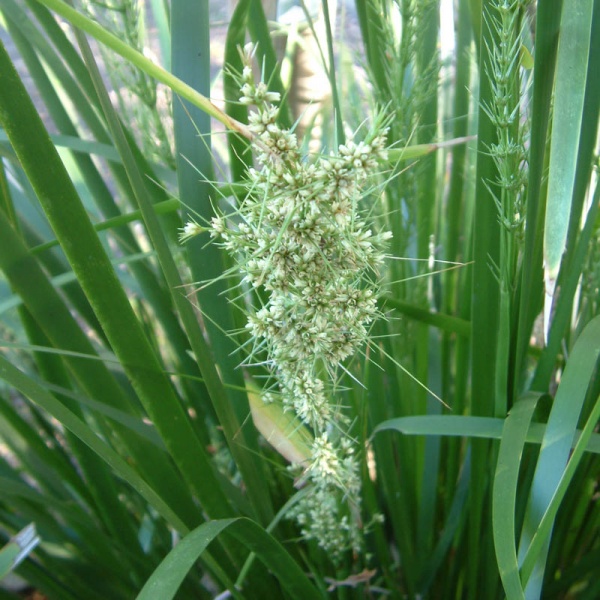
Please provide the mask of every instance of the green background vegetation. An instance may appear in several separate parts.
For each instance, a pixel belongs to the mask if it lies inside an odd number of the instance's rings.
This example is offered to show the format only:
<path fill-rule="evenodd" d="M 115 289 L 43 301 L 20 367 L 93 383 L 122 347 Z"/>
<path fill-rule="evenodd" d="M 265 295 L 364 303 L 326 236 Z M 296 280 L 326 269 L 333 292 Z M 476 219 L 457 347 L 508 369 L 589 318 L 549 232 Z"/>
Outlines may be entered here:
<path fill-rule="evenodd" d="M 12 53 L 0 47 L 0 538 L 3 543 L 33 521 L 42 542 L 15 571 L 51 599 L 210 598 L 227 589 L 234 598 L 549 598 L 599 598 L 600 514 L 598 510 L 600 383 L 598 128 L 600 97 L 600 3 L 596 0 L 519 2 L 458 0 L 454 3 L 455 41 L 450 56 L 440 56 L 440 5 L 434 0 L 357 0 L 355 8 L 363 55 L 349 49 L 343 21 L 320 36 L 332 98 L 322 104 L 321 141 L 327 150 L 381 107 L 393 118 L 389 138 L 393 150 L 379 212 L 393 234 L 381 306 L 387 317 L 374 325 L 367 355 L 352 359 L 342 397 L 363 455 L 364 521 L 381 512 L 386 520 L 367 535 L 365 554 L 334 564 L 316 545 L 304 542 L 285 514 L 296 493 L 284 459 L 262 440 L 252 423 L 239 346 L 245 340 L 228 334 L 245 325 L 222 274 L 232 260 L 204 236 L 180 247 L 176 237 L 189 213 L 210 221 L 218 197 L 234 198 L 252 160 L 243 134 L 247 114 L 228 70 L 241 68 L 237 45 L 254 40 L 269 88 L 285 93 L 294 77 L 282 77 L 261 2 L 240 0 L 227 27 L 223 68 L 225 114 L 210 104 L 210 8 L 206 0 L 154 0 L 148 4 L 161 48 L 163 68 L 140 53 L 144 28 L 110 32 L 60 0 L 1 0 L 0 16 Z M 122 77 L 140 110 L 133 117 L 124 91 L 114 103 L 96 63 L 99 43 L 107 65 L 127 65 Z M 173 151 L 169 146 L 169 108 L 160 105 L 156 79 L 172 89 Z M 284 99 L 280 124 L 291 127 L 297 111 Z M 217 280 L 190 297 L 190 282 Z M 219 122 L 236 132 L 209 136 Z M 12 563 L 14 545 L 0 559 Z M 17 597 L 0 587 L 0 599 Z M 469 143 L 443 144 L 464 137 Z"/>

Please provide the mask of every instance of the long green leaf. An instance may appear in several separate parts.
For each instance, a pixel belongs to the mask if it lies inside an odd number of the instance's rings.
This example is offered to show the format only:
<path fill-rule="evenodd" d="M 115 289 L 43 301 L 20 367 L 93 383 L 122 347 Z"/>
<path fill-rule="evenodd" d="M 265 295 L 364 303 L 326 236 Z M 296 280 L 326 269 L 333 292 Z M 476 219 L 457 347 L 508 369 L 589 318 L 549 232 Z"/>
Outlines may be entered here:
<path fill-rule="evenodd" d="M 500 574 L 507 597 L 513 599 L 525 598 L 524 591 L 520 581 L 515 536 L 515 515 L 519 469 L 530 423 L 539 395 L 532 395 L 518 401 L 510 411 L 504 423 L 493 487 L 492 522 L 494 541 Z"/>
<path fill-rule="evenodd" d="M 150 502 L 160 514 L 177 529 L 183 533 L 188 531 L 187 527 L 163 500 L 135 471 L 131 466 L 112 449 L 92 432 L 87 424 L 76 416 L 44 389 L 7 361 L 4 357 L 0 356 L 0 378 L 18 390 L 57 419 L 107 462 L 116 473 Z"/>
<path fill-rule="evenodd" d="M 3 75 L 0 96 L 0 120 L 3 124 L 62 247 L 115 352 L 132 382 L 141 401 L 179 467 L 199 495 L 204 497 L 215 516 L 228 515 L 227 501 L 219 495 L 220 485 L 204 486 L 208 472 L 201 477 L 197 469 L 195 447 L 201 454 L 204 450 L 190 425 L 189 420 L 144 333 L 124 291 L 82 205 L 75 189 L 43 125 L 6 53 L 0 48 L 0 71 Z M 166 485 L 161 485 L 167 493 L 172 493 Z"/>
<path fill-rule="evenodd" d="M 533 538 L 539 530 L 541 520 L 553 499 L 564 473 L 577 429 L 577 425 L 589 385 L 596 368 L 600 352 L 600 317 L 596 317 L 585 328 L 574 347 L 562 377 L 552 408 L 542 443 L 529 497 L 519 544 L 519 560 L 521 564 L 528 552 Z M 538 559 L 532 577 L 526 588 L 528 598 L 537 598 L 540 594 L 545 567 L 547 548 L 547 544 Z M 548 523 L 550 530 L 553 523 Z"/>
<path fill-rule="evenodd" d="M 576 171 L 577 159 L 588 70 L 588 60 L 590 48 L 590 35 L 594 0 L 580 0 L 568 3 L 562 13 L 560 36 L 558 49 L 556 81 L 549 175 L 548 194 L 544 235 L 544 251 L 547 306 L 545 310 L 547 322 L 551 308 L 549 304 L 554 294 L 554 288 L 566 242 Z"/>
<path fill-rule="evenodd" d="M 186 327 L 197 359 L 210 392 L 210 397 L 229 446 L 243 478 L 256 518 L 265 525 L 273 516 L 270 496 L 264 484 L 264 465 L 261 460 L 255 430 L 241 427 L 250 412 L 241 371 L 237 368 L 240 360 L 235 341 L 227 334 L 235 328 L 231 307 L 225 300 L 228 286 L 221 276 L 226 269 L 222 251 L 213 244 L 206 245 L 206 235 L 192 240 L 187 245 L 187 257 L 194 281 L 214 281 L 210 287 L 200 290 L 193 296 L 205 318 L 205 325 L 210 341 L 210 348 L 205 344 L 190 302 L 182 297 L 177 300 L 180 314 L 185 315 Z M 213 159 L 211 151 L 211 125 L 209 116 L 188 103 L 180 102 L 174 106 L 174 120 L 178 183 L 180 200 L 191 212 L 191 217 L 208 223 L 214 215 L 211 193 L 213 189 Z M 172 62 L 174 73 L 200 92 L 208 93 L 210 88 L 210 52 L 208 3 L 175 0 L 172 5 Z M 190 53 L 200 48 L 199 64 L 189 61 Z M 181 282 L 169 279 L 172 290 L 181 287 Z M 221 372 L 220 378 L 215 371 L 215 363 Z M 230 385 L 226 391 L 221 380 Z"/>
<path fill-rule="evenodd" d="M 428 310 L 410 303 L 405 302 L 389 296 L 384 296 L 382 299 L 383 306 L 388 306 L 409 317 L 418 321 L 434 326 L 445 332 L 453 333 L 469 339 L 471 332 L 471 326 L 469 322 L 460 318 Z"/>
<path fill-rule="evenodd" d="M 493 269 L 500 264 L 500 240 L 501 226 L 494 197 L 499 197 L 497 184 L 498 171 L 490 152 L 492 145 L 498 142 L 496 129 L 485 109 L 494 102 L 493 81 L 493 50 L 498 44 L 494 29 L 487 20 L 492 13 L 495 2 L 491 0 L 481 0 L 479 13 L 472 13 L 472 21 L 481 36 L 475 38 L 479 53 L 478 67 L 479 77 L 478 139 L 475 187 L 475 207 L 473 229 L 473 273 L 471 306 L 472 310 L 471 361 L 471 414 L 478 416 L 488 416 L 493 415 L 498 402 L 506 403 L 506 399 L 497 397 L 497 383 L 508 375 L 496 371 L 499 356 L 498 351 L 500 319 L 500 281 Z M 490 556 L 493 539 L 481 535 L 485 507 L 488 501 L 489 485 L 488 469 L 491 447 L 487 442 L 473 440 L 472 445 L 472 474 L 468 534 L 468 552 L 471 557 Z M 469 563 L 467 588 L 469 600 L 476 600 L 483 587 L 490 591 L 497 576 L 488 568 L 489 562 L 472 559 Z"/>
<path fill-rule="evenodd" d="M 546 202 L 541 198 L 544 179 L 545 157 L 547 145 L 547 132 L 550 119 L 558 34 L 563 0 L 538 3 L 536 14 L 536 42 L 533 87 L 532 112 L 535 116 L 531 124 L 527 208 L 523 265 L 519 299 L 518 324 L 515 365 L 518 374 L 523 370 L 534 321 L 540 311 L 542 300 L 543 274 L 542 266 L 543 246 L 543 227 L 545 218 Z M 522 380 L 516 377 L 513 394 L 518 397 Z"/>
<path fill-rule="evenodd" d="M 574 448 L 566 468 L 559 482 L 548 506 L 532 539 L 531 544 L 523 560 L 522 567 L 522 580 L 527 582 L 536 565 L 538 558 L 543 551 L 546 543 L 551 534 L 557 513 L 579 466 L 587 443 L 597 425 L 600 414 L 600 398 L 599 396 L 582 432 L 581 436 Z M 588 597 L 593 599 L 593 594 Z"/>
<path fill-rule="evenodd" d="M 210 514 L 223 514 L 229 502 L 216 479 L 206 451 L 195 434 L 181 405 L 169 387 L 162 387 L 158 395 L 154 395 L 150 388 L 146 388 L 146 401 L 150 403 L 149 412 L 160 418 L 161 409 L 156 412 L 157 405 L 166 403 L 165 395 L 170 391 L 171 416 L 175 421 L 174 426 L 167 429 L 157 427 L 160 432 L 167 435 L 165 442 L 186 479 Z M 112 134 L 127 171 L 133 189 L 158 252 L 161 263 L 170 276 L 168 280 L 172 290 L 181 285 L 174 262 L 151 205 L 147 201 L 142 176 L 137 167 L 117 117 L 113 110 L 107 93 L 103 86 L 100 74 L 95 64 L 91 50 L 82 35 L 78 34 L 84 56 L 90 70 Z M 121 339 L 122 349 L 127 352 L 127 340 Z M 139 375 L 132 380 L 142 386 L 143 382 Z M 192 463 L 187 459 L 186 455 L 195 457 Z M 139 346 L 138 350 L 142 351 L 143 346 Z M 148 360 L 152 360 L 148 352 Z"/>
<path fill-rule="evenodd" d="M 543 350 L 537 365 L 535 375 L 531 384 L 533 389 L 539 390 L 548 389 L 557 358 L 560 352 L 564 334 L 571 322 L 573 304 L 576 298 L 577 291 L 580 285 L 580 276 L 596 226 L 597 217 L 600 210 L 600 185 L 597 184 L 592 199 L 592 203 L 586 218 L 585 224 L 572 250 L 569 266 L 561 274 L 561 293 L 556 304 L 546 346 Z"/>
<path fill-rule="evenodd" d="M 12 228 L 6 221 L 4 213 L 0 211 L 0 236 L 4 240 L 0 247 L 0 265 L 12 287 L 21 297 L 29 311 L 56 348 L 68 350 L 76 354 L 66 353 L 62 358 L 76 380 L 89 396 L 116 408 L 138 415 L 139 411 L 132 407 L 131 400 L 118 385 L 113 375 L 101 361 L 87 360 L 83 356 L 96 356 L 96 351 L 55 289 L 48 281 L 39 265 L 33 260 Z M 115 423 L 114 428 L 133 458 L 150 481 L 155 481 L 160 489 L 166 480 L 170 484 L 162 490 L 173 504 L 193 523 L 197 519 L 195 507 L 169 465 L 165 464 L 164 455 L 151 446 L 143 443 L 127 429 Z M 119 515 L 123 508 L 118 502 L 113 512 Z"/>
<path fill-rule="evenodd" d="M 169 600 L 174 597 L 181 583 L 198 558 L 205 550 L 209 543 L 225 530 L 257 555 L 260 559 L 278 579 L 289 596 L 298 600 L 319 599 L 321 595 L 294 561 L 280 544 L 259 526 L 250 520 L 244 518 L 213 521 L 202 525 L 187 535 L 179 543 L 163 561 L 138 595 L 136 600 Z"/>
<path fill-rule="evenodd" d="M 382 422 L 375 427 L 372 433 L 372 437 L 382 431 L 395 430 L 405 435 L 424 435 L 469 437 L 491 439 L 502 439 L 505 420 L 500 418 L 445 415 L 424 415 L 395 418 Z M 532 423 L 527 432 L 526 442 L 531 443 L 541 444 L 545 436 L 546 426 L 541 423 Z M 600 434 L 594 434 L 585 450 L 596 454 L 600 453 Z M 582 432 L 576 430 L 573 442 L 573 447 Z"/>

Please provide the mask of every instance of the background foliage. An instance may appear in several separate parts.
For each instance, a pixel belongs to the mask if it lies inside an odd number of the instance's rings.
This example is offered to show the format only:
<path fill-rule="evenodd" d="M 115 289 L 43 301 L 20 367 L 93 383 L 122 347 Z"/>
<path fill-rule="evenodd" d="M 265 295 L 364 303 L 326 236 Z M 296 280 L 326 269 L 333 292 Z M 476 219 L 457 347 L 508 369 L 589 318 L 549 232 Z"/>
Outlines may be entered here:
<path fill-rule="evenodd" d="M 210 8 L 207 1 L 151 0 L 142 12 L 137 2 L 122 0 L 112 9 L 82 1 L 73 8 L 59 0 L 1 0 L 2 46 L 0 50 L 0 412 L 0 537 L 4 543 L 32 521 L 42 541 L 16 569 L 16 574 L 51 598 L 210 598 L 224 592 L 238 598 L 398 597 L 465 598 L 597 598 L 600 518 L 598 507 L 600 382 L 598 128 L 600 96 L 600 5 L 599 1 L 364 0 L 335 8 L 324 0 L 310 28 L 271 26 L 259 0 L 239 0 L 226 29 L 222 75 L 212 78 Z M 289 128 L 300 116 L 309 149 L 331 150 L 379 108 L 390 116 L 391 160 L 381 182 L 380 219 L 393 233 L 380 305 L 386 316 L 372 327 L 369 348 L 350 362 L 339 401 L 346 407 L 360 451 L 365 523 L 380 512 L 385 518 L 367 534 L 365 552 L 334 562 L 284 517 L 298 497 L 285 459 L 260 437 L 249 415 L 259 393 L 248 389 L 241 367 L 243 338 L 229 334 L 244 327 L 234 291 L 221 276 L 232 259 L 203 235 L 182 247 L 176 237 L 188 215 L 209 222 L 216 203 L 236 198 L 252 161 L 244 126 L 248 116 L 231 73 L 242 68 L 237 47 L 248 39 L 258 42 L 258 65 L 272 90 L 284 93 L 279 125 Z M 302 67 L 299 51 L 321 41 L 314 70 L 331 89 L 310 112 L 297 102 Z M 0 554 L 0 575 L 12 568 L 18 544 Z M 160 58 L 149 58 L 147 23 L 158 41 Z M 225 113 L 206 100 L 222 94 Z M 0 598 L 18 597 L 3 586 Z"/>

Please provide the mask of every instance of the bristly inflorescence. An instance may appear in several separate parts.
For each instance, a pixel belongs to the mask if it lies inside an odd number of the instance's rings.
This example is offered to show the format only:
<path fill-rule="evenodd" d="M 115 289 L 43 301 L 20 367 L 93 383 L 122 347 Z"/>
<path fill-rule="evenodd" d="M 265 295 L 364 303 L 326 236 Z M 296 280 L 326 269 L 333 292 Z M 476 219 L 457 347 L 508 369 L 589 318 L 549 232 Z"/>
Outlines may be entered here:
<path fill-rule="evenodd" d="M 521 66 L 522 25 L 520 19 L 522 0 L 497 0 L 491 3 L 486 14 L 486 24 L 494 33 L 498 43 L 488 48 L 491 63 L 488 72 L 492 92 L 490 101 L 482 106 L 496 129 L 498 141 L 490 146 L 490 153 L 497 167 L 498 177 L 493 183 L 500 189 L 501 198 L 496 198 L 501 223 L 509 232 L 521 234 L 524 224 L 524 209 L 523 202 L 527 177 L 527 153 L 525 147 L 525 137 L 527 133 L 527 120 L 522 118 L 526 108 L 523 104 L 524 91 L 522 87 Z"/>
<path fill-rule="evenodd" d="M 268 90 L 264 82 L 255 83 L 251 64 L 252 50 L 246 49 L 242 54 L 245 65 L 240 78 L 241 103 L 257 108 L 249 116 L 250 129 L 256 136 L 258 168 L 249 170 L 248 193 L 234 215 L 219 214 L 211 220 L 211 233 L 235 259 L 247 289 L 257 289 L 261 304 L 257 309 L 248 311 L 246 328 L 254 342 L 254 353 L 263 353 L 276 384 L 263 394 L 265 401 L 281 402 L 285 410 L 292 410 L 316 435 L 310 464 L 302 464 L 302 481 L 308 485 L 292 512 L 301 526 L 303 535 L 337 556 L 347 548 L 360 549 L 360 482 L 358 464 L 350 439 L 344 432 L 344 417 L 334 401 L 336 368 L 368 341 L 369 324 L 378 316 L 377 299 L 384 242 L 391 237 L 388 232 L 376 233 L 359 206 L 381 162 L 387 158 L 386 133 L 380 118 L 360 142 L 348 141 L 335 152 L 309 160 L 301 156 L 295 134 L 277 124 L 279 95 Z M 201 228 L 194 223 L 187 225 L 183 234 L 188 237 Z"/>

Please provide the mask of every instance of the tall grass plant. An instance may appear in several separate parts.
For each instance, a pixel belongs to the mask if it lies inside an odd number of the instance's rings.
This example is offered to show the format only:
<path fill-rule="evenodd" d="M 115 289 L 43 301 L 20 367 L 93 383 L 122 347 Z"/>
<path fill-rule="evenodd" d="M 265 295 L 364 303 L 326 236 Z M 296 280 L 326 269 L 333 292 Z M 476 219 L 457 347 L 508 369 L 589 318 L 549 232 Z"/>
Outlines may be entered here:
<path fill-rule="evenodd" d="M 283 78 L 262 2 L 238 0 L 228 22 L 223 56 L 212 55 L 211 7 L 206 0 L 98 3 L 55 0 L 2 0 L 0 60 L 0 537 L 0 578 L 10 572 L 51 599 L 274 598 L 597 598 L 600 514 L 597 508 L 600 398 L 598 122 L 600 110 L 600 3 L 593 1 L 476 0 L 363 0 L 341 7 L 337 24 L 355 22 L 355 29 L 334 26 L 334 4 L 323 0 L 319 17 L 304 10 L 332 95 L 300 141 L 288 99 L 294 72 Z M 452 17 L 454 38 L 441 40 L 440 20 Z M 148 22 L 160 50 L 147 51 Z M 290 27 L 286 62 L 299 38 Z M 20 597 L 3 584 L 0 599 Z"/>

